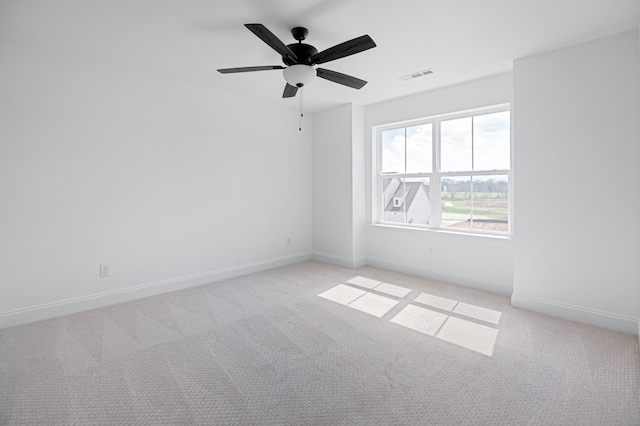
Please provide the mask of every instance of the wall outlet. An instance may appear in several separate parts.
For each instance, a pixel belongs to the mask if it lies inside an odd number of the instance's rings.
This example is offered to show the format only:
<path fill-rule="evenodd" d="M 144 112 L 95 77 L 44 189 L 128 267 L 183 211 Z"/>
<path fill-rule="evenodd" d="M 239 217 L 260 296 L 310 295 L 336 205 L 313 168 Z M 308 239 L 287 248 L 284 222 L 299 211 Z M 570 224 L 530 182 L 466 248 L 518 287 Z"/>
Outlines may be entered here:
<path fill-rule="evenodd" d="M 427 247 L 426 251 L 428 256 L 432 256 L 433 254 L 433 247 Z"/>
<path fill-rule="evenodd" d="M 111 264 L 107 263 L 102 263 L 104 264 L 100 264 L 100 277 L 110 277 L 111 275 Z"/>
<path fill-rule="evenodd" d="M 285 245 L 287 246 L 291 246 L 291 239 L 290 237 L 286 237 L 285 240 Z"/>

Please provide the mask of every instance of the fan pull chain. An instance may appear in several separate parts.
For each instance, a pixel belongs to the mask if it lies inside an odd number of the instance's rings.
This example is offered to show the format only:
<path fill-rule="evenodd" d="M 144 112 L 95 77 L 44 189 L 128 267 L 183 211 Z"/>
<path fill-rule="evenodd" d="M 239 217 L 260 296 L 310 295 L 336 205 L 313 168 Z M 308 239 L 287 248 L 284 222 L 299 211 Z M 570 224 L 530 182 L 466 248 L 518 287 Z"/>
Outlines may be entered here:
<path fill-rule="evenodd" d="M 300 115 L 299 120 L 299 131 L 303 130 L 302 129 L 303 108 L 303 94 L 304 88 L 300 86 L 299 108 Z"/>

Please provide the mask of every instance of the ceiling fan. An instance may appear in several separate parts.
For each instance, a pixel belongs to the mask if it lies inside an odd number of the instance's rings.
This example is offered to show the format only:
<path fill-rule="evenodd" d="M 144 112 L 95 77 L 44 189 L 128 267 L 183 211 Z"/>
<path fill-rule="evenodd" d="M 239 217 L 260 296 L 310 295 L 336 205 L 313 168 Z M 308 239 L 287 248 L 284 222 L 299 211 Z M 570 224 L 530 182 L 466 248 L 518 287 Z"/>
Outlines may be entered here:
<path fill-rule="evenodd" d="M 308 36 L 308 29 L 301 27 L 296 27 L 291 30 L 293 37 L 299 42 L 286 45 L 262 24 L 245 24 L 246 27 L 273 49 L 282 56 L 282 61 L 287 66 L 276 65 L 218 69 L 219 72 L 224 74 L 271 70 L 282 70 L 286 83 L 282 98 L 294 97 L 299 89 L 313 81 L 316 76 L 345 86 L 357 89 L 362 88 L 367 82 L 352 76 L 322 68 L 315 68 L 314 66 L 358 53 L 377 46 L 367 34 L 329 48 L 320 52 L 315 47 L 301 42 Z"/>

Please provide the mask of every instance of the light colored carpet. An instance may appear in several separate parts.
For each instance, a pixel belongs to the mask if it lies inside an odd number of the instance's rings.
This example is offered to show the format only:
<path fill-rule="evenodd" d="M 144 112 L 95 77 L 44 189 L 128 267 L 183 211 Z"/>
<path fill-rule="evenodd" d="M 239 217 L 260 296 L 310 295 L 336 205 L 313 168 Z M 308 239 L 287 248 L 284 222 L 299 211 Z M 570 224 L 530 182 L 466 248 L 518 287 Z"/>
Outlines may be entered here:
<path fill-rule="evenodd" d="M 511 308 L 507 297 L 370 267 L 351 270 L 311 261 L 230 280 L 32 324 L 0 330 L 0 424 L 19 425 L 185 424 L 232 425 L 481 425 L 640 425 L 638 337 Z M 388 284 L 377 291 L 366 286 L 361 290 L 397 301 L 381 316 L 360 302 L 353 307 L 318 296 L 340 284 L 357 290 L 359 285 L 347 282 L 357 276 Z M 460 328 L 471 322 L 492 329 L 497 336 L 491 357 L 455 344 Z M 446 315 L 452 326 L 437 333 L 454 333 L 449 340 L 420 332 L 419 319 Z M 485 318 L 488 322 L 471 318 L 489 312 L 502 313 Z M 377 307 L 380 299 L 368 296 Z M 457 313 L 451 301 L 460 304 Z"/>

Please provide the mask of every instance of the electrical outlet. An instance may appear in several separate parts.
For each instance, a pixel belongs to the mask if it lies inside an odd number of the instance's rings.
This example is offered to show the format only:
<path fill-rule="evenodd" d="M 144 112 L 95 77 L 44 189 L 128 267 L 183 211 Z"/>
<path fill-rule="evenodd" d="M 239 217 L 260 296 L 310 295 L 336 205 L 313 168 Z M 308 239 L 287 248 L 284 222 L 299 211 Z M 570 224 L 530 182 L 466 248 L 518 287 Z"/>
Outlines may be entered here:
<path fill-rule="evenodd" d="M 105 264 L 100 264 L 100 277 L 110 277 L 111 275 L 111 264 L 107 263 L 103 263 Z"/>
<path fill-rule="evenodd" d="M 427 247 L 427 254 L 428 256 L 432 256 L 433 254 L 433 247 Z"/>
<path fill-rule="evenodd" d="M 287 246 L 291 246 L 291 239 L 290 237 L 286 237 L 285 240 L 285 245 Z"/>

